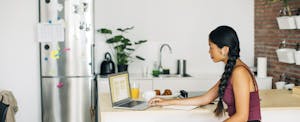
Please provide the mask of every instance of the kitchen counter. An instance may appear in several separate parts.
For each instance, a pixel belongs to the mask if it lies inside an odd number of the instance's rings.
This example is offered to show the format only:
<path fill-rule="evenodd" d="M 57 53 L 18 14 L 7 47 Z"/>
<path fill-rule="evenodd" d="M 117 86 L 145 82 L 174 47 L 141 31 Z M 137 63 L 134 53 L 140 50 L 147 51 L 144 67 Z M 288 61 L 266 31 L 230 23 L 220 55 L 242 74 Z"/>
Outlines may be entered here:
<path fill-rule="evenodd" d="M 276 109 L 299 109 L 300 111 L 300 95 L 294 94 L 293 95 L 292 91 L 286 90 L 279 90 L 274 89 L 270 90 L 261 90 L 259 96 L 260 94 L 261 102 L 261 107 L 263 110 Z"/>
<path fill-rule="evenodd" d="M 226 116 L 222 118 L 218 118 L 214 117 L 213 112 L 215 105 L 208 105 L 199 107 L 195 109 L 189 111 L 181 110 L 165 109 L 160 107 L 152 107 L 147 109 L 143 111 L 138 111 L 119 109 L 112 109 L 110 101 L 110 97 L 108 93 L 100 93 L 99 95 L 100 109 L 99 107 L 100 112 L 99 113 L 101 122 L 118 122 L 122 121 L 129 122 L 161 122 L 165 121 L 174 122 L 180 122 L 184 121 L 193 122 L 197 122 L 201 121 L 208 122 L 206 121 L 213 122 L 218 122 L 223 120 L 228 117 Z M 286 90 L 261 90 L 260 93 L 261 103 L 262 117 L 262 121 L 267 122 L 271 121 L 274 122 L 287 121 L 292 122 L 297 120 L 299 121 L 298 117 L 300 113 L 300 95 L 291 94 L 293 92 Z"/>

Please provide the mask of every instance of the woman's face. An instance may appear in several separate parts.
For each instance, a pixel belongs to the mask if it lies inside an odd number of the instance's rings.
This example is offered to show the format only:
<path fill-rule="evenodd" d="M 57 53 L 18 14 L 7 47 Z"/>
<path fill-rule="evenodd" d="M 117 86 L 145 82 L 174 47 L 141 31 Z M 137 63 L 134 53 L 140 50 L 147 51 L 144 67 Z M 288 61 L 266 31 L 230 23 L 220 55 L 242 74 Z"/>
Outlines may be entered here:
<path fill-rule="evenodd" d="M 215 44 L 209 40 L 209 52 L 211 59 L 215 62 L 219 62 L 224 60 L 224 56 L 222 54 L 221 48 L 220 48 Z"/>

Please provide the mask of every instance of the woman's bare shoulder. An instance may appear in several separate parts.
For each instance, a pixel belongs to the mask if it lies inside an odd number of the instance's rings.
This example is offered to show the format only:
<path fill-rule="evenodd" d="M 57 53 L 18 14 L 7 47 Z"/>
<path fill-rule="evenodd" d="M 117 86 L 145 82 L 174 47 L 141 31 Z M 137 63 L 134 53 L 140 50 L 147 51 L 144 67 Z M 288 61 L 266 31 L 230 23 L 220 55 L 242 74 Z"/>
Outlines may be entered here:
<path fill-rule="evenodd" d="M 234 67 L 232 74 L 232 79 L 233 81 L 231 82 L 240 81 L 242 80 L 243 81 L 247 80 L 245 81 L 250 81 L 248 80 L 252 78 L 251 77 L 248 72 L 247 66 L 242 65 L 238 65 Z"/>

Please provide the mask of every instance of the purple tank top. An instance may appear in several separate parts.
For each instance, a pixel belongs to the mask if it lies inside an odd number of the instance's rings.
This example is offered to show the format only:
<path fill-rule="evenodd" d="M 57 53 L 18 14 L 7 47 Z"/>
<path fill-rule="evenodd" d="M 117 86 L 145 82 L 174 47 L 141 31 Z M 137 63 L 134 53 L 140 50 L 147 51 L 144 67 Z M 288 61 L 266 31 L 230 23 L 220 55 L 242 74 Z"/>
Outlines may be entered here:
<path fill-rule="evenodd" d="M 250 92 L 250 101 L 248 121 L 255 120 L 261 120 L 260 103 L 259 94 L 257 89 L 256 91 L 252 92 Z M 235 100 L 234 96 L 233 87 L 231 81 L 232 80 L 229 80 L 226 88 L 224 94 L 223 101 L 227 104 L 228 108 L 228 112 L 229 116 L 231 116 L 236 113 Z"/>

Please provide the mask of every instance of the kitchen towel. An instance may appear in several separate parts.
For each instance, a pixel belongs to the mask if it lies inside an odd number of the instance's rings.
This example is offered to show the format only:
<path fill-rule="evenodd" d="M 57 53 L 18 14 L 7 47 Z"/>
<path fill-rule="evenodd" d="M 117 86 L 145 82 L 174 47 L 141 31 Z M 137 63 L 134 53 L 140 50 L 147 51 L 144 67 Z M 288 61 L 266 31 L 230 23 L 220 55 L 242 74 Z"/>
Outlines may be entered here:
<path fill-rule="evenodd" d="M 267 75 L 267 58 L 265 57 L 258 57 L 257 60 L 257 77 L 266 77 Z"/>

